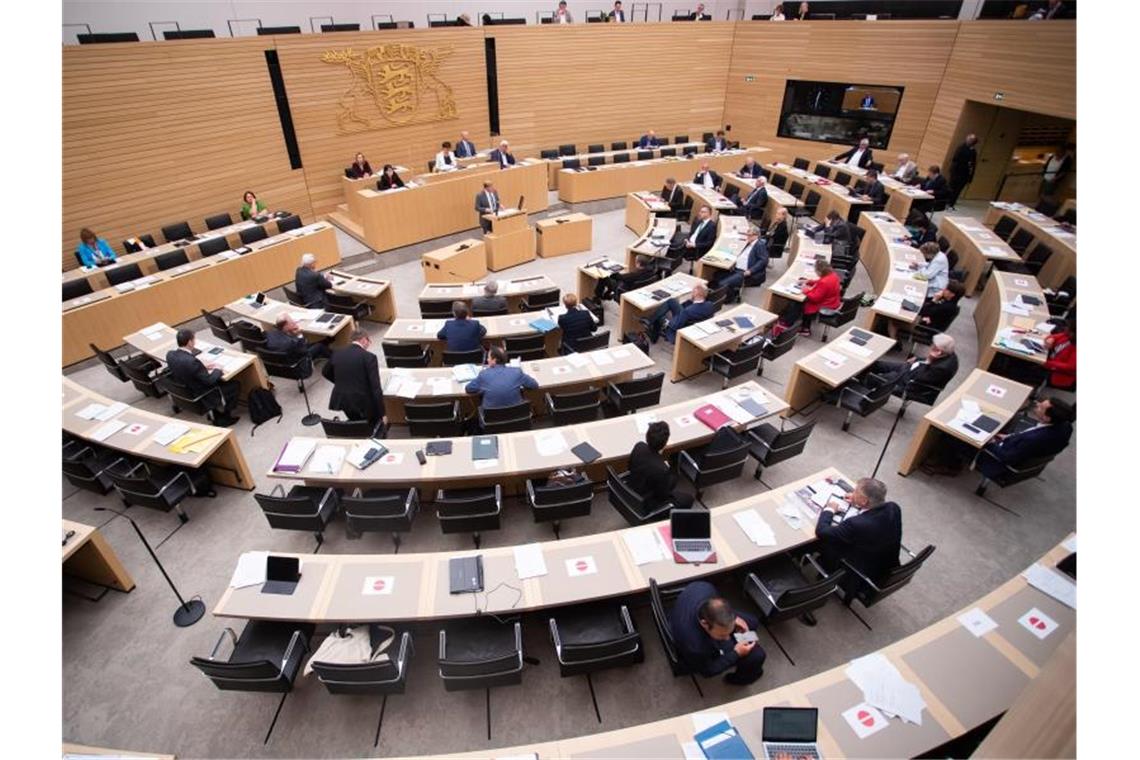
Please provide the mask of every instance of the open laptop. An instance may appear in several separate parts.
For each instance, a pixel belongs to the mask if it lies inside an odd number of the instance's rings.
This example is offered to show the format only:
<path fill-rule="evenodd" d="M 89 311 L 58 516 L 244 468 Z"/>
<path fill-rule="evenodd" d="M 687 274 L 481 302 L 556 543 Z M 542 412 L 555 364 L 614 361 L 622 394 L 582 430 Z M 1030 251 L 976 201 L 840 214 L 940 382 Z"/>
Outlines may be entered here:
<path fill-rule="evenodd" d="M 261 589 L 262 593 L 289 595 L 293 594 L 301 577 L 300 568 L 300 560 L 295 557 L 290 557 L 267 555 L 266 560 L 266 580 Z"/>
<path fill-rule="evenodd" d="M 704 509 L 693 509 L 687 510 L 675 509 L 670 512 L 670 533 L 675 560 L 687 563 L 715 562 L 716 558 L 711 539 L 711 513 Z"/>
<path fill-rule="evenodd" d="M 817 736 L 818 709 L 814 708 L 786 707 L 765 707 L 763 714 L 762 738 L 765 759 L 772 760 L 778 756 L 786 756 L 796 760 L 820 759 L 820 754 L 816 744 Z"/>

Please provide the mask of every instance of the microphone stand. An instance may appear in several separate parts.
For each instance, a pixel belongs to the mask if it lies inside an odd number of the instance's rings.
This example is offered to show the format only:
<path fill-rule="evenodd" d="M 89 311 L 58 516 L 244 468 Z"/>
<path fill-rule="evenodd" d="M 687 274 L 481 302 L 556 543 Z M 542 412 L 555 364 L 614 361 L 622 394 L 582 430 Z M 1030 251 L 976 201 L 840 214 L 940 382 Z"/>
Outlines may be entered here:
<path fill-rule="evenodd" d="M 108 511 L 124 518 L 130 523 L 181 604 L 176 610 L 172 618 L 177 627 L 187 627 L 194 624 L 205 614 L 205 604 L 199 599 L 184 600 L 143 533 L 135 521 L 129 516 L 123 512 L 106 507 L 94 507 L 95 511 Z"/>

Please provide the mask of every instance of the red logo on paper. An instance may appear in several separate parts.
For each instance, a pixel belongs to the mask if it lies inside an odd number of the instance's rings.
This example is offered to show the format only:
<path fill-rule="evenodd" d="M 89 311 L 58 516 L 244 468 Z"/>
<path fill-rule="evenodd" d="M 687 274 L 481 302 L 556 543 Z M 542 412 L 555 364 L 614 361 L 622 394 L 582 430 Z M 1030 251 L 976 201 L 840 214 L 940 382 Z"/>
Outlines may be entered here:
<path fill-rule="evenodd" d="M 860 710 L 857 715 L 858 720 L 864 725 L 871 728 L 874 725 L 875 721 L 874 717 L 868 712 L 864 710 Z"/>
<path fill-rule="evenodd" d="M 575 564 L 576 569 L 581 572 L 583 572 L 588 569 L 588 563 L 584 560 L 578 560 Z"/>
<path fill-rule="evenodd" d="M 1044 630 L 1048 627 L 1045 622 L 1036 616 L 1029 617 L 1029 623 L 1039 630 Z"/>
<path fill-rule="evenodd" d="M 386 584 L 384 579 L 377 579 L 373 584 L 373 590 L 380 591 L 384 589 Z"/>

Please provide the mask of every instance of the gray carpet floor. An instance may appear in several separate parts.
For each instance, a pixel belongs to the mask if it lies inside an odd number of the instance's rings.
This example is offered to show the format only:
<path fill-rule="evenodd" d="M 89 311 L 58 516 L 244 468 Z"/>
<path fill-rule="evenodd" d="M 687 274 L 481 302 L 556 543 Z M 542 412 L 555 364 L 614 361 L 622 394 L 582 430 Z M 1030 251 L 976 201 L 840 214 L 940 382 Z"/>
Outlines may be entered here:
<path fill-rule="evenodd" d="M 223 628 L 241 623 L 208 615 L 192 628 L 178 629 L 170 622 L 177 602 L 127 522 L 92 510 L 101 504 L 118 508 L 115 497 L 99 497 L 64 484 L 63 517 L 99 526 L 138 584 L 130 594 L 111 593 L 97 603 L 63 593 L 63 739 L 84 744 L 198 757 L 360 757 L 473 751 L 610 730 L 697 710 L 807 677 L 908 635 L 953 612 L 1019 572 L 1075 528 L 1075 444 L 1058 457 L 1041 478 L 988 494 L 1017 515 L 974 496 L 977 475 L 899 477 L 895 472 L 925 407 L 914 407 L 901 420 L 879 473 L 903 511 L 904 541 L 913 551 L 932 543 L 938 550 L 909 587 L 863 614 L 874 628 L 868 631 L 837 602 L 819 612 L 817 628 L 784 623 L 776 631 L 796 663 L 793 667 L 765 633 L 759 639 L 769 655 L 763 679 L 746 690 L 712 679 L 702 683 L 703 699 L 689 680 L 672 678 L 645 605 L 632 609 L 647 647 L 644 664 L 599 673 L 593 678 L 602 723 L 598 723 L 584 677 L 561 679 L 542 615 L 523 616 L 527 650 L 542 662 L 525 670 L 522 685 L 491 692 L 491 740 L 487 738 L 484 692 L 445 693 L 436 670 L 436 626 L 414 627 L 415 648 L 406 693 L 387 700 L 377 747 L 373 744 L 381 714 L 380 698 L 332 696 L 312 677 L 300 679 L 267 743 L 263 743 L 278 701 L 277 695 L 219 692 L 188 660 L 209 653 Z M 312 551 L 311 535 L 270 530 L 250 492 L 221 488 L 217 497 L 187 500 L 190 521 L 159 547 L 158 554 L 185 596 L 201 596 L 209 610 L 223 593 L 238 556 L 246 550 Z M 890 427 L 897 402 L 841 432 L 842 412 L 826 406 L 814 414 L 819 423 L 803 455 L 768 470 L 764 479 L 775 487 L 833 464 L 854 478 L 870 474 Z M 607 254 L 620 259 L 635 236 L 624 227 L 623 201 L 576 205 L 595 219 L 592 252 L 532 262 L 510 270 L 506 276 L 546 273 L 565 290 L 574 288 L 576 267 L 590 256 Z M 449 241 L 439 240 L 379 255 L 339 232 L 344 268 L 391 277 L 400 315 L 418 316 L 419 254 Z M 282 381 L 276 391 L 286 417 L 260 427 L 252 438 L 247 417 L 236 426 L 238 441 L 256 477 L 267 470 L 289 436 L 300 433 L 304 404 L 294 385 Z M 91 361 L 68 371 L 75 381 L 112 398 L 169 415 L 169 401 L 144 398 Z M 524 505 L 508 502 L 501 530 L 483 536 L 488 547 L 551 539 L 549 526 L 534 524 Z M 406 538 L 401 553 L 469 549 L 468 536 L 442 536 L 428 510 Z M 958 340 L 959 382 L 976 365 L 975 300 L 967 300 L 950 333 Z M 381 534 L 348 541 L 339 523 L 332 524 L 322 553 L 391 553 L 391 538 Z M 591 516 L 563 524 L 564 538 L 622 528 L 623 521 L 599 493 Z M 766 367 L 764 379 L 779 394 L 795 360 L 821 346 L 818 338 L 799 341 L 791 353 Z M 179 526 L 175 515 L 133 508 L 130 512 L 154 544 Z M 747 476 L 709 489 L 704 499 L 712 507 L 749 496 L 763 487 Z M 704 376 L 679 384 L 665 383 L 662 404 L 719 390 L 719 378 Z M 309 395 L 315 410 L 326 411 L 330 385 L 319 377 L 310 381 Z M 739 600 L 739 578 L 725 575 L 718 582 L 727 597 Z M 660 368 L 669 369 L 671 348 L 658 343 L 651 355 Z M 870 288 L 865 271 L 859 270 L 849 292 Z M 982 217 L 984 205 L 966 203 L 958 211 Z M 777 259 L 769 272 L 769 283 L 781 274 L 785 263 Z M 760 303 L 761 288 L 749 288 L 745 300 Z M 88 593 L 93 590 L 65 579 L 65 589 Z M 616 322 L 617 305 L 608 303 L 606 323 Z M 387 326 L 363 323 L 378 338 Z M 209 335 L 200 319 L 187 326 Z"/>

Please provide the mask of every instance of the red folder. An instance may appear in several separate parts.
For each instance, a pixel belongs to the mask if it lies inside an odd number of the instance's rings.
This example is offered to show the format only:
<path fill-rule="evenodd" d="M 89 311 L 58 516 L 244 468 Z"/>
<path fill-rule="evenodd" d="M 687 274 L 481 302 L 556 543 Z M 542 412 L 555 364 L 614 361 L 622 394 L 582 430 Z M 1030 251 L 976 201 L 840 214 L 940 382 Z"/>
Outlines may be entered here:
<path fill-rule="evenodd" d="M 713 404 L 706 404 L 694 411 L 694 416 L 700 421 L 711 429 L 716 430 L 723 426 L 732 424 L 732 419 Z"/>

